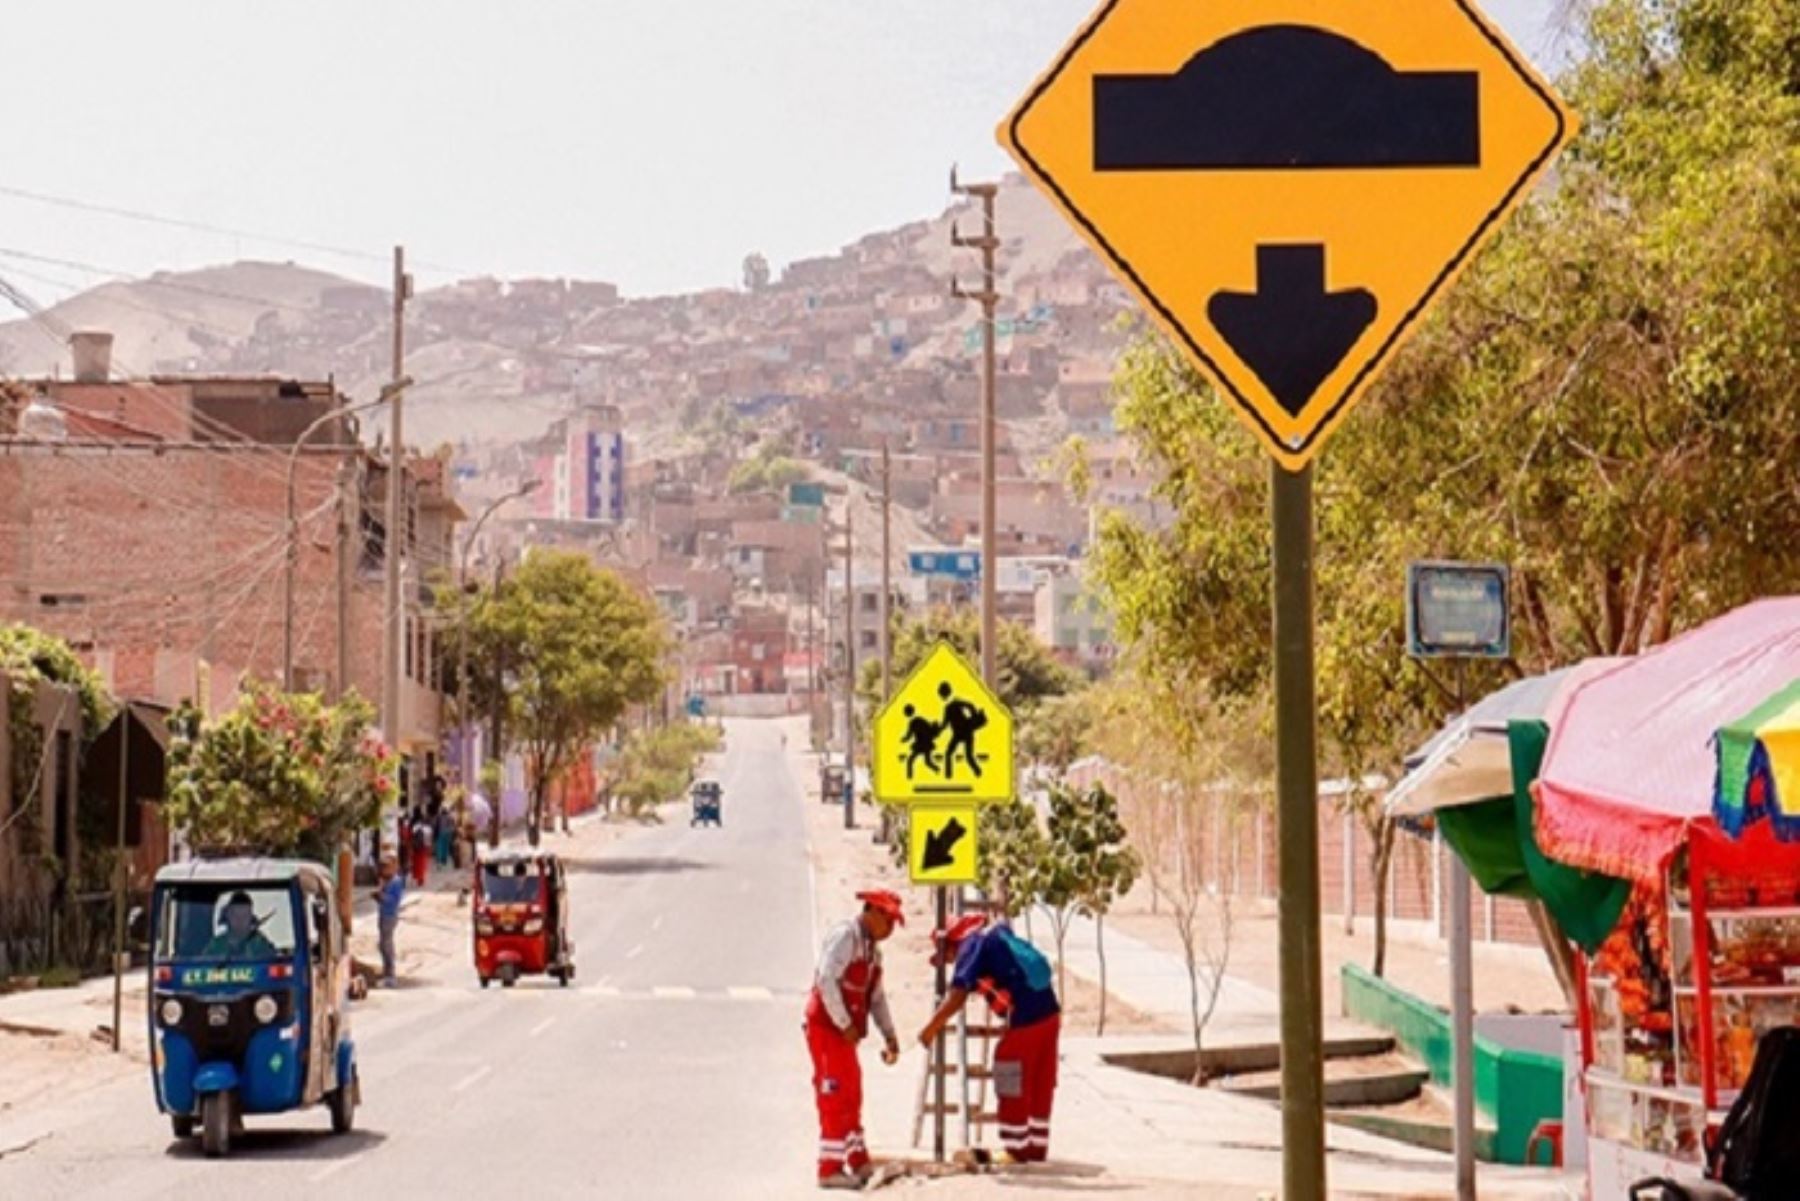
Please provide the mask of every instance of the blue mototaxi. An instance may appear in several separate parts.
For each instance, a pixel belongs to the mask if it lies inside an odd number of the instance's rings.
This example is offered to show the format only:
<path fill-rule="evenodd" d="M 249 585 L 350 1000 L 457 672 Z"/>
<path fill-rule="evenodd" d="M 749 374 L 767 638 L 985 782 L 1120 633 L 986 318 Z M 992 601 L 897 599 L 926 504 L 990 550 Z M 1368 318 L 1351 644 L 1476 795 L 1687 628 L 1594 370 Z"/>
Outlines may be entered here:
<path fill-rule="evenodd" d="M 722 826 L 722 786 L 717 780 L 703 779 L 692 784 L 691 793 L 692 816 L 690 822 L 691 826 L 705 825 Z"/>
<path fill-rule="evenodd" d="M 232 1137 L 245 1115 L 270 1115 L 322 1103 L 328 1107 L 334 1132 L 350 1131 L 361 1089 L 347 1010 L 351 964 L 330 873 L 320 865 L 299 861 L 235 859 L 187 862 L 163 868 L 156 877 L 150 912 L 151 980 L 149 1011 L 154 1086 L 159 1110 L 169 1116 L 178 1139 L 200 1133 L 203 1150 L 211 1158 L 228 1154 Z"/>

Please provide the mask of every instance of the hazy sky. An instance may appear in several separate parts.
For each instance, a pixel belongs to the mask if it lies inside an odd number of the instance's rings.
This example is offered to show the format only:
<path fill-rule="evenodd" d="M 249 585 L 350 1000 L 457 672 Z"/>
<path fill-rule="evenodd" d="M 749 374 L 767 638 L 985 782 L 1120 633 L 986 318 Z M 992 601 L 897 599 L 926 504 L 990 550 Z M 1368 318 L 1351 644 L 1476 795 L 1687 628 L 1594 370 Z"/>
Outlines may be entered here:
<path fill-rule="evenodd" d="M 830 251 L 866 232 L 939 212 L 952 159 L 976 176 L 1006 167 L 992 132 L 1013 101 L 1091 9 L 1093 0 L 245 0 L 103 0 L 80 4 L 10 4 L 7 67 L 0 75 L 0 186 L 360 251 L 363 259 L 141 223 L 0 195 L 0 272 L 46 302 L 103 278 L 84 270 L 5 256 L 16 250 L 131 274 L 247 258 L 293 259 L 380 281 L 390 245 L 405 242 L 425 285 L 455 274 L 564 275 L 614 280 L 633 295 L 735 283 L 744 253 L 760 249 L 775 263 Z M 1557 47 L 1547 24 L 1553 0 L 1487 0 L 1487 8 L 1531 57 L 1548 65 Z"/>

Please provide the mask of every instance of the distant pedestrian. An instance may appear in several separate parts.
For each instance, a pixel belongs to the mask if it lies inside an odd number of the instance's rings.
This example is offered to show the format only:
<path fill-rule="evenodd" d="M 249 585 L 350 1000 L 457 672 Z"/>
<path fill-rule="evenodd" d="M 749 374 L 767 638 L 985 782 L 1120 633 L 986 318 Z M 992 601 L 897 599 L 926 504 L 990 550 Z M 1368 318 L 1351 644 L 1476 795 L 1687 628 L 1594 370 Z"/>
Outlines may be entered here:
<path fill-rule="evenodd" d="M 380 884 L 373 895 L 378 907 L 378 925 L 379 947 L 382 964 L 381 987 L 395 987 L 397 977 L 397 955 L 395 937 L 402 899 L 405 889 L 405 877 L 399 873 L 397 856 L 384 853 L 380 866 Z"/>
<path fill-rule="evenodd" d="M 433 831 L 422 810 L 414 810 L 410 829 L 412 868 L 412 875 L 415 886 L 422 887 L 426 884 L 432 853 Z"/>
<path fill-rule="evenodd" d="M 440 806 L 436 817 L 434 833 L 435 841 L 434 851 L 437 864 L 440 868 L 450 866 L 457 825 L 455 817 L 449 806 Z"/>

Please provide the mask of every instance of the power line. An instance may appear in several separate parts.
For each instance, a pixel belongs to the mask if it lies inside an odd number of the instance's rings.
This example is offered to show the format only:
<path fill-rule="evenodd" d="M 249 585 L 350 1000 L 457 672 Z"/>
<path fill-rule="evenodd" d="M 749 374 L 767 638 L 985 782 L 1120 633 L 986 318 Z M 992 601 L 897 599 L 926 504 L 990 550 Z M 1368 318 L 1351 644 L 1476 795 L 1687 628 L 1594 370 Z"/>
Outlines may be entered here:
<path fill-rule="evenodd" d="M 41 204 L 143 223 L 274 245 L 278 245 L 360 261 L 386 262 L 388 256 L 379 253 L 314 241 L 252 231 L 200 221 L 36 191 L 0 183 L 0 195 Z M 417 264 L 431 270 L 451 274 L 478 275 L 482 272 L 451 265 L 422 261 Z"/>

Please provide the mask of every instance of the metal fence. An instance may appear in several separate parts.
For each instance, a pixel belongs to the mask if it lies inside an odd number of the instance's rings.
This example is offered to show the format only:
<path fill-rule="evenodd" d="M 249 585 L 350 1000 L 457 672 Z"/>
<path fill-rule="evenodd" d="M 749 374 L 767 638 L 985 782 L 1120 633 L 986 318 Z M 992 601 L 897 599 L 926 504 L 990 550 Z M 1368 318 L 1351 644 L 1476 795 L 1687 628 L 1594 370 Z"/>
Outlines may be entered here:
<path fill-rule="evenodd" d="M 38 974 L 55 967 L 71 968 L 85 976 L 110 970 L 113 933 L 113 896 L 108 892 L 76 894 L 57 903 L 48 898 L 0 898 L 0 977 Z M 128 895 L 127 906 L 147 904 L 147 893 Z"/>

